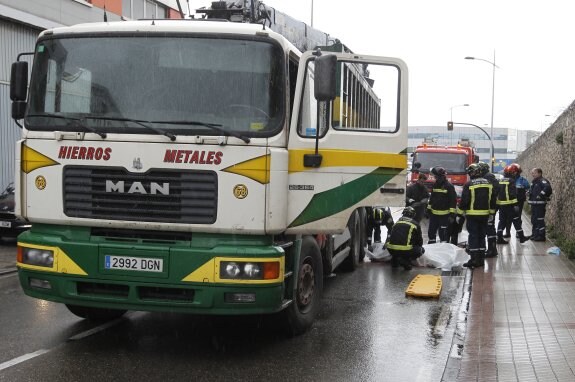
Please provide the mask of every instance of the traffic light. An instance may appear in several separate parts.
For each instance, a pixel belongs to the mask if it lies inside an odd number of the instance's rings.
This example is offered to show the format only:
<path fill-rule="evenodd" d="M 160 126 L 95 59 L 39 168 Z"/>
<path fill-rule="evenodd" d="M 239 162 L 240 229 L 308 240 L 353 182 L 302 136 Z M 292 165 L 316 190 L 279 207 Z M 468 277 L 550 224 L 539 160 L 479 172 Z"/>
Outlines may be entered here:
<path fill-rule="evenodd" d="M 448 131 L 452 131 L 453 129 L 453 123 L 452 121 L 448 121 L 447 124 L 447 129 Z"/>

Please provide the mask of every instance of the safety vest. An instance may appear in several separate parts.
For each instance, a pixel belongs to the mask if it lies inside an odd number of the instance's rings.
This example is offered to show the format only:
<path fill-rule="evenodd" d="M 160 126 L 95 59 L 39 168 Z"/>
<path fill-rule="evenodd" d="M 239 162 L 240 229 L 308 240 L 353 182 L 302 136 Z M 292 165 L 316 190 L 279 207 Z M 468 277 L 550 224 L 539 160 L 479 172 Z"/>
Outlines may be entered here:
<path fill-rule="evenodd" d="M 508 205 L 513 205 L 518 202 L 517 197 L 517 192 L 515 182 L 513 179 L 507 178 L 503 178 L 499 183 L 499 187 L 496 204 L 501 206 Z"/>
<path fill-rule="evenodd" d="M 401 217 L 393 226 L 387 246 L 388 249 L 406 251 L 413 249 L 413 239 L 416 239 L 414 235 L 419 226 L 411 219 L 405 217 Z"/>
<path fill-rule="evenodd" d="M 455 213 L 456 201 L 456 193 L 453 185 L 447 181 L 439 188 L 435 183 L 428 203 L 428 209 L 431 214 L 436 215 L 446 215 L 451 213 Z"/>
<path fill-rule="evenodd" d="M 462 192 L 462 196 L 460 204 L 460 208 L 464 211 L 466 215 L 473 216 L 487 216 L 495 213 L 494 205 L 492 207 L 493 189 L 493 185 L 488 180 L 481 178 L 476 178 L 467 183 L 464 187 Z"/>

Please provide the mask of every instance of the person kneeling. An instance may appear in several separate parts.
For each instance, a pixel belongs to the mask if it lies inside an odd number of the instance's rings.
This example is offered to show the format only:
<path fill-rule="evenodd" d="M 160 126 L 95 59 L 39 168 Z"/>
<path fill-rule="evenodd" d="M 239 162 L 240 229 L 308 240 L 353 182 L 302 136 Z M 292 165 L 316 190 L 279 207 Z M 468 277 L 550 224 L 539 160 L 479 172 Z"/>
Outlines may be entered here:
<path fill-rule="evenodd" d="M 406 207 L 403 211 L 402 216 L 392 227 L 386 246 L 392 257 L 392 267 L 396 268 L 401 265 L 406 270 L 412 270 L 411 261 L 418 258 L 424 253 L 422 233 L 419 223 L 415 220 L 416 212 L 414 208 L 410 207 Z"/>

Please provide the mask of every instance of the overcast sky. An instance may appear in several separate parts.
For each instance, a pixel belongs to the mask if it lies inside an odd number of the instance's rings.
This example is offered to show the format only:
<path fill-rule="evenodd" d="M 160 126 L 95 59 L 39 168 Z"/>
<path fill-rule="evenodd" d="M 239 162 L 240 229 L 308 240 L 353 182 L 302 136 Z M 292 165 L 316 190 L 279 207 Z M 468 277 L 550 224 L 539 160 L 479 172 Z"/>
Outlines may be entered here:
<path fill-rule="evenodd" d="M 535 130 L 546 129 L 575 99 L 575 0 L 356 0 L 352 1 L 314 0 L 313 26 L 339 39 L 356 53 L 398 57 L 407 63 L 409 70 L 409 126 L 447 124 L 452 106 L 467 104 L 471 106 L 453 108 L 453 121 L 488 126 L 491 122 L 492 64 L 476 60 L 465 60 L 466 55 L 493 61 L 494 50 L 496 64 L 495 89 L 494 126 Z M 311 0 L 264 0 L 265 4 L 307 23 L 311 23 Z M 194 9 L 211 3 L 208 1 L 190 0 L 190 7 Z"/>

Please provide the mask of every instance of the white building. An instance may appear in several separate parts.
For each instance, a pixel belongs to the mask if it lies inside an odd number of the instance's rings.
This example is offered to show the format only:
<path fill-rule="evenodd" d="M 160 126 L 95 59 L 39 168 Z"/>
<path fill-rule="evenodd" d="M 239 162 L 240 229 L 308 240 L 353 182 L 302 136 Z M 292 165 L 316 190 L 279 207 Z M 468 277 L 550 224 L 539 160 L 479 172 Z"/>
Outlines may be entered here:
<path fill-rule="evenodd" d="M 434 142 L 439 145 L 457 145 L 460 140 L 468 140 L 472 142 L 479 156 L 481 161 L 489 163 L 490 146 L 490 142 L 486 133 L 490 133 L 490 127 L 481 127 L 485 132 L 478 128 L 473 126 L 463 126 L 455 125 L 453 131 L 448 131 L 446 125 L 441 126 L 410 126 L 408 132 L 408 154 L 412 153 L 417 145 L 421 145 L 425 140 Z M 539 132 L 528 130 L 521 130 L 506 128 L 493 128 L 493 139 L 495 163 L 495 171 L 500 172 L 508 164 L 514 162 L 518 154 L 527 148 L 539 134 Z"/>

